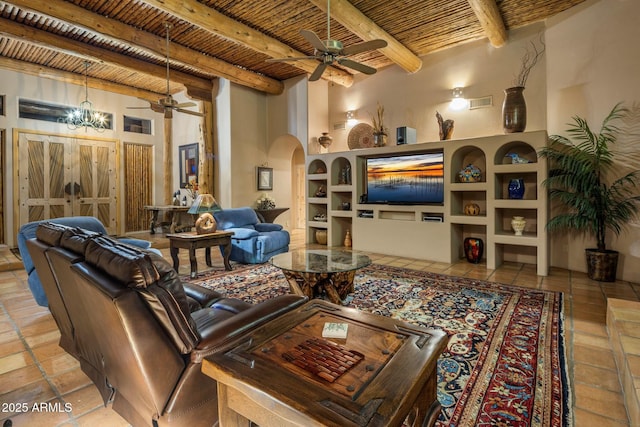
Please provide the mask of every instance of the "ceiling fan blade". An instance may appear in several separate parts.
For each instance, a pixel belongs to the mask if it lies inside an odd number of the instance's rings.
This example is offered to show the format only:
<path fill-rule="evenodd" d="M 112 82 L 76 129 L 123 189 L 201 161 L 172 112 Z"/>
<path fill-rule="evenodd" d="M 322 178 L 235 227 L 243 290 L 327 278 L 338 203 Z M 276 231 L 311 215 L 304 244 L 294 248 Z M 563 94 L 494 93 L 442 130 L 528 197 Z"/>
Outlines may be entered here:
<path fill-rule="evenodd" d="M 265 62 L 284 62 L 289 61 L 304 60 L 317 59 L 317 57 L 315 56 L 302 56 L 304 57 L 299 57 L 279 58 L 273 58 L 265 60 Z"/>
<path fill-rule="evenodd" d="M 302 29 L 300 33 L 315 49 L 322 52 L 326 52 L 327 48 L 322 40 L 312 31 Z"/>
<path fill-rule="evenodd" d="M 193 102 L 186 102 L 184 103 L 179 103 L 174 105 L 174 107 L 179 108 L 192 107 L 197 106 L 197 104 Z"/>
<path fill-rule="evenodd" d="M 377 70 L 376 69 L 349 59 L 343 58 L 338 59 L 338 63 L 345 66 L 361 72 L 368 75 L 375 74 Z"/>
<path fill-rule="evenodd" d="M 327 66 L 327 64 L 323 62 L 318 65 L 312 74 L 309 78 L 309 81 L 315 81 L 319 80 Z"/>
<path fill-rule="evenodd" d="M 150 107 L 125 107 L 128 109 L 150 109 Z"/>
<path fill-rule="evenodd" d="M 340 53 L 342 55 L 351 55 L 366 51 L 378 49 L 383 48 L 387 46 L 387 42 L 381 39 L 373 40 L 357 44 L 344 48 Z"/>
<path fill-rule="evenodd" d="M 204 117 L 204 114 L 200 113 L 201 112 L 192 111 L 180 108 L 175 108 L 175 110 L 179 112 L 188 114 L 200 117 Z"/>

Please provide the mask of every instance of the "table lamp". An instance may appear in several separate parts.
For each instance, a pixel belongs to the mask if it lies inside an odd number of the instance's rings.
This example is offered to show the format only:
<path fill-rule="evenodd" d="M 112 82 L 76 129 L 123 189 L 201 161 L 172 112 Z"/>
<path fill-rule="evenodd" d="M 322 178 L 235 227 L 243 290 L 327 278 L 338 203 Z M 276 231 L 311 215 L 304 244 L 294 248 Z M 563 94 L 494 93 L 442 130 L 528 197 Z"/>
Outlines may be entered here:
<path fill-rule="evenodd" d="M 190 214 L 196 214 L 200 217 L 195 221 L 196 234 L 206 234 L 215 232 L 217 228 L 216 222 L 211 212 L 222 210 L 213 196 L 209 194 L 199 194 L 187 212 Z"/>

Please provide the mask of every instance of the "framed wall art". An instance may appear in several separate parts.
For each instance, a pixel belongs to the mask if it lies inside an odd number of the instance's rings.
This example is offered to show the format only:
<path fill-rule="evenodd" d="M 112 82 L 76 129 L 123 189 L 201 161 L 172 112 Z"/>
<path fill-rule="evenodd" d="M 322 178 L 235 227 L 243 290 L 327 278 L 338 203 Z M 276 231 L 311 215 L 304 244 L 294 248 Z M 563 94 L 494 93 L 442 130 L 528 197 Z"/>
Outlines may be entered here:
<path fill-rule="evenodd" d="M 198 181 L 198 164 L 199 160 L 198 153 L 198 143 L 192 143 L 194 144 L 183 145 L 179 147 L 179 159 L 180 187 L 183 188 L 192 181 Z"/>
<path fill-rule="evenodd" d="M 263 167 L 257 167 L 257 190 L 273 190 L 273 168 Z"/>

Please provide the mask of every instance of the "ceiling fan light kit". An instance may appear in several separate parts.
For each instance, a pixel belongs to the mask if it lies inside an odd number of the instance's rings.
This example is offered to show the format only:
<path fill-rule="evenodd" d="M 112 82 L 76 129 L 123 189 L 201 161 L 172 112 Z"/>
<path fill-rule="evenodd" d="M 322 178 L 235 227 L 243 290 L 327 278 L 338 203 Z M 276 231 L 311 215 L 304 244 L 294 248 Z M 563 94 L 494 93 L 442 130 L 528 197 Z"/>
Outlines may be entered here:
<path fill-rule="evenodd" d="M 302 29 L 300 33 L 315 50 L 313 56 L 281 58 L 266 60 L 269 62 L 280 62 L 302 60 L 315 59 L 320 62 L 309 78 L 309 81 L 316 81 L 320 79 L 327 67 L 336 63 L 368 75 L 376 74 L 377 69 L 355 61 L 348 58 L 348 56 L 371 50 L 383 48 L 387 46 L 386 40 L 377 39 L 356 44 L 345 48 L 341 41 L 331 39 L 330 26 L 330 0 L 327 0 L 327 40 L 323 41 L 313 31 Z"/>
<path fill-rule="evenodd" d="M 198 105 L 194 102 L 178 103 L 172 96 L 170 92 L 170 58 L 169 54 L 170 42 L 170 29 L 172 28 L 172 24 L 168 22 L 165 22 L 166 36 L 166 93 L 164 98 L 160 98 L 156 103 L 150 102 L 150 107 L 126 107 L 130 109 L 150 109 L 157 112 L 164 112 L 164 117 L 168 119 L 172 118 L 174 110 L 179 112 L 196 116 L 203 117 L 202 113 L 195 111 L 187 110 L 184 108 L 196 106 Z"/>

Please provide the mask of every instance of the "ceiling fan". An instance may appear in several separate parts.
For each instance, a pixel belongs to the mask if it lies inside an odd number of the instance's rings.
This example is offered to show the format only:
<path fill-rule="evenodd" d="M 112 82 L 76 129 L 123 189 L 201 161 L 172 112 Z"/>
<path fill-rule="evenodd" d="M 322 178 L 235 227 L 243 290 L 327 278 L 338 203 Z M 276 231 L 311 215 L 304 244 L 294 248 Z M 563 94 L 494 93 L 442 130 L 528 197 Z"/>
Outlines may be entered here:
<path fill-rule="evenodd" d="M 150 102 L 150 107 L 126 107 L 130 109 L 150 109 L 156 112 L 164 112 L 164 118 L 172 118 L 174 110 L 179 112 L 201 117 L 204 115 L 202 113 L 184 109 L 188 107 L 198 106 L 193 102 L 178 103 L 172 96 L 170 92 L 170 75 L 169 77 L 170 68 L 169 63 L 170 59 L 169 55 L 170 39 L 169 35 L 171 27 L 170 22 L 165 22 L 166 34 L 166 85 L 167 89 L 165 98 L 160 98 L 156 103 Z"/>
<path fill-rule="evenodd" d="M 313 56 L 296 57 L 269 59 L 266 62 L 279 62 L 316 59 L 321 61 L 309 78 L 309 81 L 316 81 L 321 77 L 326 68 L 334 63 L 356 70 L 369 75 L 376 73 L 377 69 L 349 59 L 348 56 L 367 51 L 383 48 L 387 46 L 387 41 L 378 39 L 360 43 L 345 48 L 341 41 L 331 39 L 330 30 L 330 0 L 327 0 L 327 41 L 322 41 L 313 31 L 304 29 L 299 32 L 315 49 Z"/>

